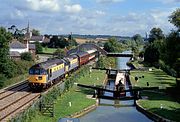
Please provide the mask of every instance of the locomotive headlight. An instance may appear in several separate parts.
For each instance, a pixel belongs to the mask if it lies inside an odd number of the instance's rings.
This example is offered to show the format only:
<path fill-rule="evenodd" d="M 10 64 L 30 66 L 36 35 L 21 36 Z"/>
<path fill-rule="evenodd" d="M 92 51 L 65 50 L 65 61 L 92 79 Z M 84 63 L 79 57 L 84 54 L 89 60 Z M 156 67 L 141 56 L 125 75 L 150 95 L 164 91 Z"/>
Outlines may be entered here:
<path fill-rule="evenodd" d="M 42 80 L 42 76 L 39 76 L 38 79 L 41 80 Z"/>

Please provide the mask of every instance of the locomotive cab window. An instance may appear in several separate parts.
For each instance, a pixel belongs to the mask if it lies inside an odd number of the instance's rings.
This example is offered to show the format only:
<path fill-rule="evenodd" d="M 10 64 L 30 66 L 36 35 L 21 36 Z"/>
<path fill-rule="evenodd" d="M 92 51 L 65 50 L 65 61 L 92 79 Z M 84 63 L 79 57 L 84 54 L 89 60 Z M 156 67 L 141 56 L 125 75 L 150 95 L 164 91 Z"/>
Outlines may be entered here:
<path fill-rule="evenodd" d="M 42 69 L 30 69 L 29 72 L 29 74 L 34 75 L 45 75 L 46 74 L 46 70 Z"/>

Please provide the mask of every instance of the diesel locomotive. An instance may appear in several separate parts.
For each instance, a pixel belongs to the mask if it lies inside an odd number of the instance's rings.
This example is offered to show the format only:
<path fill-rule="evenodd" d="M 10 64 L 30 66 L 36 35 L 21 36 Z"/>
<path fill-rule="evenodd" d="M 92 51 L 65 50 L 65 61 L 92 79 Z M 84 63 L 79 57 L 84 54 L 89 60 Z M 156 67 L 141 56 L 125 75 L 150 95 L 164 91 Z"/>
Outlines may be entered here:
<path fill-rule="evenodd" d="M 98 54 L 97 50 L 93 49 L 94 50 L 82 51 L 81 51 L 75 54 L 65 57 L 62 59 L 53 59 L 37 64 L 33 65 L 29 70 L 29 75 L 28 82 L 31 89 L 43 89 L 47 88 L 52 85 L 59 81 L 61 79 L 67 76 L 68 76 L 68 74 L 77 69 L 83 65 L 96 58 Z"/>

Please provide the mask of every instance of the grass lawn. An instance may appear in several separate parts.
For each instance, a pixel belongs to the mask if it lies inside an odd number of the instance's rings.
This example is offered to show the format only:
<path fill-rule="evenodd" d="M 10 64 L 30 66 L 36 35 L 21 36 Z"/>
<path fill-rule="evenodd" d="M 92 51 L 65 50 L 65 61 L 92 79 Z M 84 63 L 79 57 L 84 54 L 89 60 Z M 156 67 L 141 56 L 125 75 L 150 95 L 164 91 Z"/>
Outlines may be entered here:
<path fill-rule="evenodd" d="M 31 121 L 36 122 L 57 122 L 58 119 L 64 117 L 65 117 L 69 115 L 79 111 L 87 107 L 96 103 L 94 99 L 85 98 L 87 97 L 85 96 L 89 93 L 88 90 L 86 90 L 82 88 L 76 88 L 78 87 L 74 85 L 72 89 L 69 91 L 65 93 L 61 96 L 59 96 L 57 100 L 55 102 L 55 117 L 50 117 L 41 115 L 41 113 L 37 113 L 36 117 Z M 77 83 L 93 85 L 94 83 L 97 85 L 102 85 L 102 81 L 104 80 L 105 76 L 105 71 L 93 70 L 94 71 L 90 74 L 85 75 L 85 76 L 80 78 L 77 82 Z M 69 102 L 73 103 L 71 107 L 69 107 Z"/>
<path fill-rule="evenodd" d="M 139 101 L 140 105 L 147 109 L 148 110 L 159 115 L 171 120 L 175 121 L 180 122 L 180 104 L 177 102 L 171 97 L 165 94 L 159 94 L 151 92 L 143 92 L 142 96 L 148 96 L 148 100 L 141 100 Z"/>
<path fill-rule="evenodd" d="M 166 118 L 172 120 L 176 121 L 180 121 L 180 104 L 175 99 L 171 97 L 167 94 L 161 90 L 161 93 L 156 92 L 144 91 L 142 92 L 142 96 L 148 96 L 148 99 L 144 100 L 140 100 L 139 103 L 140 105 L 150 111 Z M 157 86 L 170 87 L 174 87 L 176 82 L 175 83 L 175 78 L 168 75 L 162 71 L 163 70 L 153 68 L 153 70 L 151 71 L 132 71 L 130 76 L 131 80 L 133 86 L 142 87 L 146 87 L 147 83 L 148 81 L 150 86 L 150 87 Z M 140 77 L 144 76 L 144 78 L 139 78 L 138 82 L 136 82 L 134 78 L 136 76 Z"/>
<path fill-rule="evenodd" d="M 153 70 L 151 71 L 131 71 L 130 80 L 131 78 L 132 85 L 134 85 L 138 86 L 143 87 L 147 86 L 147 81 L 151 87 L 156 86 L 170 87 L 175 86 L 175 78 L 171 76 L 168 75 L 160 69 L 153 68 Z M 137 76 L 137 77 L 142 77 L 140 78 L 138 80 L 138 82 L 135 81 L 135 77 Z M 142 78 L 143 75 L 145 77 L 143 78 Z"/>
<path fill-rule="evenodd" d="M 57 49 L 58 48 L 44 48 L 43 46 L 43 53 L 51 53 L 51 54 L 55 52 Z"/>

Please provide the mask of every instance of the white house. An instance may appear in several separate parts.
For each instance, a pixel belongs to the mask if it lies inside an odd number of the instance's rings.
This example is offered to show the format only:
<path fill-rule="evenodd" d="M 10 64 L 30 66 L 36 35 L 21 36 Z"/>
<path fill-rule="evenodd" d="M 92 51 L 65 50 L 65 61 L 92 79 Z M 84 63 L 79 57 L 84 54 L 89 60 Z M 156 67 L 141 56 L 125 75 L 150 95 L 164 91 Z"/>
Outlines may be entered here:
<path fill-rule="evenodd" d="M 22 44 L 21 42 L 14 40 L 13 42 L 12 40 L 12 44 L 11 42 L 9 48 L 10 46 L 10 52 L 19 52 L 20 53 L 29 52 L 29 45 L 28 41 L 26 41 L 27 43 L 26 44 Z"/>

